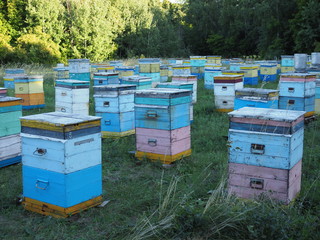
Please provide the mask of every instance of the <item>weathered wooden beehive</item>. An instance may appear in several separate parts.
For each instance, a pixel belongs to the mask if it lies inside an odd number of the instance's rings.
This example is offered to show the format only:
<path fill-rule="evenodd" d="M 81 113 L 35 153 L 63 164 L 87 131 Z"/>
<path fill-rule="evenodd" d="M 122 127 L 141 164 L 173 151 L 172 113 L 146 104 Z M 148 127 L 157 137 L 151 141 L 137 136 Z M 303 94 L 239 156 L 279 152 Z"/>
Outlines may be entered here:
<path fill-rule="evenodd" d="M 219 66 L 222 62 L 221 63 L 222 57 L 220 56 L 207 56 L 206 59 L 207 59 L 207 63 L 212 64 L 210 63 L 215 64 L 219 64 Z"/>
<path fill-rule="evenodd" d="M 318 114 L 320 114 L 320 79 L 316 79 L 316 83 L 315 98 L 315 112 Z"/>
<path fill-rule="evenodd" d="M 14 79 L 17 77 L 21 76 L 25 76 L 25 72 L 24 69 L 5 69 L 5 75 L 3 77 L 4 83 L 4 87 L 8 89 L 13 89 L 15 88 L 14 83 Z"/>
<path fill-rule="evenodd" d="M 21 161 L 21 144 L 20 135 L 21 127 L 19 118 L 22 116 L 21 98 L 9 97 L 5 96 L 0 98 L 0 168 L 6 166 L 17 163 Z"/>
<path fill-rule="evenodd" d="M 169 71 L 169 66 L 167 65 L 160 65 L 160 82 L 166 82 L 168 81 Z"/>
<path fill-rule="evenodd" d="M 55 73 L 55 79 L 66 80 L 64 79 L 69 79 L 69 68 L 67 67 L 65 67 L 63 63 L 58 63 L 56 67 L 53 68 L 53 69 Z"/>
<path fill-rule="evenodd" d="M 258 72 L 259 66 L 257 65 L 243 64 L 240 66 L 240 70 L 245 72 L 244 77 L 244 84 L 251 85 L 257 85 L 258 83 Z"/>
<path fill-rule="evenodd" d="M 88 59 L 70 59 L 68 60 L 69 66 L 69 78 L 72 79 L 84 81 L 89 81 L 90 83 L 90 60 Z"/>
<path fill-rule="evenodd" d="M 235 91 L 235 95 L 234 110 L 241 109 L 239 108 L 246 107 L 267 108 L 278 109 L 279 97 L 279 91 L 277 90 L 268 89 L 250 88 L 242 88 L 244 89 L 239 89 Z"/>
<path fill-rule="evenodd" d="M 315 101 L 316 75 L 312 74 L 304 73 L 285 73 L 280 75 L 279 90 L 280 90 L 279 95 L 279 109 L 295 110 L 300 111 L 305 111 L 305 117 L 308 117 L 314 115 L 315 109 Z"/>
<path fill-rule="evenodd" d="M 116 66 L 114 67 L 119 66 L 123 66 L 123 61 L 119 60 L 112 60 L 114 61 L 109 61 L 109 65 L 112 66 Z"/>
<path fill-rule="evenodd" d="M 294 56 L 292 55 L 282 55 L 281 58 L 281 73 L 294 72 Z"/>
<path fill-rule="evenodd" d="M 0 88 L 0 97 L 8 96 L 7 95 L 7 88 Z"/>
<path fill-rule="evenodd" d="M 24 76 L 20 76 L 15 78 L 15 96 L 19 98 L 22 98 L 22 108 L 25 109 L 30 109 L 41 108 L 45 107 L 45 100 L 43 86 L 43 76 L 37 75 L 26 75 Z"/>
<path fill-rule="evenodd" d="M 171 82 L 167 83 L 158 83 L 156 86 L 156 88 L 168 88 L 183 89 L 191 91 L 193 96 L 193 83 L 183 82 Z M 194 106 L 192 102 L 190 105 L 190 121 L 192 124 L 193 120 L 193 110 Z"/>
<path fill-rule="evenodd" d="M 276 81 L 277 79 L 277 64 L 273 63 L 265 63 L 260 65 L 260 80 L 265 81 Z"/>
<path fill-rule="evenodd" d="M 235 91 L 243 88 L 243 76 L 239 75 L 219 75 L 214 77 L 214 84 L 215 106 L 218 112 L 229 112 L 233 110 L 234 109 Z"/>
<path fill-rule="evenodd" d="M 245 107 L 229 113 L 230 122 L 229 137 L 229 169 L 228 192 L 243 198 L 255 198 L 263 195 L 283 202 L 287 204 L 295 198 L 300 191 L 301 181 L 301 171 L 303 151 L 304 125 L 304 112 L 300 111 L 295 111 L 274 109 L 254 108 Z"/>
<path fill-rule="evenodd" d="M 23 188 L 23 205 L 25 209 L 45 215 L 57 217 L 66 217 L 102 203 L 102 183 L 101 146 L 100 118 L 91 116 L 78 115 L 56 112 L 21 117 L 22 156 Z"/>
<path fill-rule="evenodd" d="M 121 137 L 131 135 L 135 133 L 134 94 L 136 87 L 135 85 L 109 85 L 105 86 L 95 86 L 94 89 L 95 111 L 96 115 L 97 116 L 101 117 L 101 130 L 103 138 L 108 138 Z"/>
<path fill-rule="evenodd" d="M 156 161 L 160 161 L 165 164 L 169 164 L 177 160 L 190 155 L 191 151 L 190 118 L 191 91 L 179 89 L 159 88 L 155 89 L 141 90 L 135 92 L 135 114 L 136 136 L 136 157 L 139 159 L 147 158 Z"/>
<path fill-rule="evenodd" d="M 140 59 L 138 60 L 139 64 L 139 75 L 144 77 L 148 77 L 152 79 L 152 82 L 160 82 L 160 59 L 156 58 L 143 58 L 145 59 Z"/>
<path fill-rule="evenodd" d="M 178 75 L 191 75 L 191 66 L 189 65 L 172 65 L 172 74 L 173 76 Z"/>
<path fill-rule="evenodd" d="M 122 84 L 126 84 L 135 85 L 137 90 L 146 89 L 147 89 L 151 88 L 152 84 L 152 79 L 149 77 L 145 77 L 137 75 L 132 75 L 134 76 L 124 77 L 123 76 L 122 83 Z"/>
<path fill-rule="evenodd" d="M 119 75 L 119 83 L 122 83 L 122 78 L 125 77 L 132 76 L 134 75 L 135 67 L 133 66 L 118 66 L 116 67 L 115 68 L 115 73 L 116 71 Z M 115 84 L 117 84 L 116 82 Z"/>
<path fill-rule="evenodd" d="M 189 83 L 193 83 L 192 101 L 193 104 L 197 102 L 197 85 L 198 81 L 196 76 L 192 75 L 173 75 L 172 78 L 172 82 L 179 82 L 183 83 L 184 82 Z"/>
<path fill-rule="evenodd" d="M 118 73 L 112 72 L 95 72 L 93 78 L 93 82 L 94 86 L 104 85 L 113 84 L 119 84 L 120 82 Z"/>
<path fill-rule="evenodd" d="M 57 80 L 55 86 L 55 112 L 62 112 L 74 114 L 80 114 L 89 115 L 89 90 L 90 84 L 88 81 L 70 80 Z"/>
<path fill-rule="evenodd" d="M 191 74 L 197 76 L 198 79 L 203 79 L 204 77 L 204 69 L 207 59 L 206 61 L 206 56 L 190 56 Z"/>
<path fill-rule="evenodd" d="M 214 87 L 214 76 L 220 75 L 222 74 L 222 70 L 226 70 L 225 69 L 224 67 L 205 67 L 204 71 L 204 85 L 206 89 L 213 89 Z"/>

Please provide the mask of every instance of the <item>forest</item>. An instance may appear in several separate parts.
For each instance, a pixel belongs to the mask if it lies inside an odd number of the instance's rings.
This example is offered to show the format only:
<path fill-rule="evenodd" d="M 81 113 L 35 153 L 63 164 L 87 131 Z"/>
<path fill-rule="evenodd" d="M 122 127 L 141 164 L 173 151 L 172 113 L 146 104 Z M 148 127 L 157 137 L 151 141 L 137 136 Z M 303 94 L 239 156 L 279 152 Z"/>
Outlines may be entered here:
<path fill-rule="evenodd" d="M 274 59 L 284 54 L 292 54 L 298 52 L 308 53 L 320 51 L 320 1 L 316 0 L 186 0 L 181 3 L 172 3 L 167 0 L 73 0 L 2 0 L 0 4 L 0 63 L 10 63 L 14 62 L 52 64 L 72 58 L 87 58 L 94 62 L 101 62 L 107 60 L 146 57 L 187 57 L 191 55 L 221 55 L 226 58 L 249 56 L 255 59 Z"/>

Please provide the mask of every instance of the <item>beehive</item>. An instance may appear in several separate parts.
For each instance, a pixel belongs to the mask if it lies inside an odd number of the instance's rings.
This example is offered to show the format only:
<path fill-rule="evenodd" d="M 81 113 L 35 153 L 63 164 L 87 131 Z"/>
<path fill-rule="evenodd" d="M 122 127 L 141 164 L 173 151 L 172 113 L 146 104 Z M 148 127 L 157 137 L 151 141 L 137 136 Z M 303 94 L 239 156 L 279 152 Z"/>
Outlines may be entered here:
<path fill-rule="evenodd" d="M 197 77 L 192 75 L 173 75 L 172 78 L 172 82 L 180 82 L 193 83 L 192 102 L 192 103 L 196 103 L 197 101 Z"/>
<path fill-rule="evenodd" d="M 213 89 L 214 87 L 214 76 L 220 75 L 222 74 L 222 70 L 225 70 L 225 68 L 219 67 L 205 67 L 204 78 L 204 85 L 206 89 Z"/>
<path fill-rule="evenodd" d="M 189 65 L 172 65 L 172 74 L 173 76 L 178 75 L 190 75 L 191 73 L 191 66 Z"/>
<path fill-rule="evenodd" d="M 125 77 L 134 75 L 134 70 L 136 69 L 132 66 L 117 66 L 119 67 L 115 67 L 115 71 L 119 74 L 119 83 L 122 83 L 122 78 Z M 117 84 L 116 82 L 115 84 Z"/>
<path fill-rule="evenodd" d="M 123 61 L 119 60 L 115 60 L 113 61 L 109 61 L 109 65 L 112 66 L 123 66 Z"/>
<path fill-rule="evenodd" d="M 8 96 L 7 95 L 7 88 L 0 88 L 0 97 Z"/>
<path fill-rule="evenodd" d="M 15 88 L 14 84 L 14 80 L 16 77 L 25 76 L 25 72 L 24 69 L 5 69 L 5 75 L 3 77 L 4 83 L 4 87 L 8 89 L 13 89 Z"/>
<path fill-rule="evenodd" d="M 144 77 L 137 75 L 132 75 L 134 76 L 124 77 L 123 76 L 122 83 L 122 84 L 126 84 L 135 85 L 137 90 L 146 89 L 147 89 L 151 88 L 152 84 L 152 79 L 148 77 Z"/>
<path fill-rule="evenodd" d="M 244 84 L 251 85 L 257 85 L 258 83 L 258 70 L 259 66 L 258 65 L 254 65 L 244 64 L 240 66 L 240 70 L 245 72 L 244 75 Z"/>
<path fill-rule="evenodd" d="M 64 64 L 60 63 L 58 63 L 56 67 L 53 68 L 53 69 L 55 73 L 55 79 L 61 79 L 61 80 L 65 79 L 69 79 L 69 68 L 64 66 Z"/>
<path fill-rule="evenodd" d="M 15 96 L 19 98 L 22 98 L 22 108 L 24 109 L 28 109 L 41 108 L 45 107 L 45 102 L 43 86 L 43 76 L 33 75 L 28 75 L 30 76 L 24 75 L 26 76 L 20 76 L 15 78 Z"/>
<path fill-rule="evenodd" d="M 139 64 L 139 71 L 140 71 L 139 75 L 142 76 L 151 78 L 153 82 L 160 82 L 160 59 L 154 58 L 143 58 L 145 59 L 140 59 L 138 60 Z"/>
<path fill-rule="evenodd" d="M 102 65 L 97 67 L 97 72 L 109 72 L 114 73 L 115 67 L 116 66 Z"/>
<path fill-rule="evenodd" d="M 234 109 L 236 110 L 244 107 L 269 108 L 276 109 L 278 108 L 279 98 L 279 91 L 277 90 L 266 89 L 250 88 L 242 88 L 244 89 L 239 89 L 235 91 L 235 96 Z"/>
<path fill-rule="evenodd" d="M 21 161 L 21 144 L 20 135 L 21 127 L 19 118 L 22 116 L 21 98 L 10 97 L 4 96 L 6 97 L 0 97 L 0 168 L 6 166 L 17 163 Z"/>
<path fill-rule="evenodd" d="M 220 65 L 222 63 L 221 60 L 222 62 L 221 58 L 222 60 L 221 56 L 209 56 L 205 57 L 207 58 L 207 63 L 212 64 L 210 63 L 214 64 L 218 64 Z"/>
<path fill-rule="evenodd" d="M 161 65 L 160 68 L 160 82 L 166 82 L 168 81 L 169 71 L 169 66 L 167 65 Z"/>
<path fill-rule="evenodd" d="M 319 114 L 320 112 L 320 79 L 316 79 L 316 86 L 315 101 L 315 113 Z"/>
<path fill-rule="evenodd" d="M 56 217 L 67 217 L 75 213 L 86 209 L 101 203 L 102 183 L 101 146 L 100 118 L 96 117 L 72 114 L 55 112 L 21 117 L 22 134 L 22 150 L 23 194 L 24 198 L 23 205 L 25 209 L 45 215 L 50 215 Z"/>
<path fill-rule="evenodd" d="M 294 199 L 300 191 L 301 181 L 301 170 L 303 151 L 304 123 L 304 112 L 300 111 L 291 111 L 275 109 L 253 108 L 245 107 L 229 113 L 230 122 L 229 137 L 229 169 L 228 192 L 243 198 L 256 198 L 262 194 L 285 203 L 288 203 Z"/>
<path fill-rule="evenodd" d="M 190 155 L 191 151 L 190 118 L 191 91 L 178 89 L 160 88 L 155 89 L 143 90 L 136 91 L 135 96 L 135 113 L 136 135 L 136 157 L 139 159 L 147 158 L 156 161 L 160 161 L 165 164 L 169 164 L 177 160 Z"/>
<path fill-rule="evenodd" d="M 69 66 L 69 78 L 72 79 L 84 81 L 89 81 L 90 83 L 90 63 L 89 59 L 70 59 L 68 60 Z"/>
<path fill-rule="evenodd" d="M 96 72 L 98 73 L 94 73 L 93 80 L 94 86 L 104 85 L 113 84 L 120 84 L 119 77 L 118 73 L 108 72 Z"/>
<path fill-rule="evenodd" d="M 315 109 L 315 101 L 316 75 L 312 74 L 304 73 L 286 73 L 280 75 L 279 89 L 280 89 L 279 96 L 280 94 L 279 101 L 279 108 L 282 109 L 293 110 L 304 111 L 306 112 L 305 116 L 308 117 L 314 115 Z"/>
<path fill-rule="evenodd" d="M 263 81 L 276 81 L 277 79 L 277 64 L 270 63 L 260 64 L 260 79 Z"/>
<path fill-rule="evenodd" d="M 294 70 L 294 56 L 292 55 L 282 55 L 281 58 L 281 66 L 284 67 L 293 67 Z"/>
<path fill-rule="evenodd" d="M 94 89 L 95 111 L 96 115 L 97 116 L 101 117 L 101 130 L 103 138 L 108 138 L 121 137 L 131 135 L 135 133 L 134 102 L 134 91 L 137 87 L 134 85 L 110 85 L 106 86 L 95 86 Z"/>
<path fill-rule="evenodd" d="M 187 82 L 183 83 L 179 82 L 171 82 L 169 83 L 158 83 L 156 86 L 156 88 L 168 88 L 183 89 L 191 91 L 193 96 L 193 83 L 189 83 Z M 194 109 L 192 102 L 190 105 L 190 121 L 192 124 L 193 120 L 193 107 Z"/>
<path fill-rule="evenodd" d="M 190 65 L 194 67 L 204 67 L 206 63 L 206 56 L 190 56 Z"/>
<path fill-rule="evenodd" d="M 55 87 L 55 112 L 62 112 L 74 114 L 80 114 L 89 115 L 89 91 L 90 83 L 86 81 L 72 80 L 57 80 Z"/>

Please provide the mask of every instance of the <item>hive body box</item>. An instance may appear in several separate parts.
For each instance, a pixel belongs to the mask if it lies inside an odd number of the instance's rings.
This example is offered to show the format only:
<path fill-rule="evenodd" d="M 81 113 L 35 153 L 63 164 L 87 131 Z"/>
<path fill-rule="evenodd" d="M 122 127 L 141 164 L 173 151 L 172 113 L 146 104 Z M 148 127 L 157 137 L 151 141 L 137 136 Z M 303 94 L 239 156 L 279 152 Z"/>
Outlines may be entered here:
<path fill-rule="evenodd" d="M 204 69 L 206 62 L 206 56 L 190 56 L 191 74 L 197 76 L 198 79 L 203 79 L 204 77 Z"/>
<path fill-rule="evenodd" d="M 100 117 L 95 117 L 82 115 L 54 112 L 22 117 L 21 120 L 22 131 L 21 135 L 22 139 L 23 187 L 23 193 L 24 199 L 23 204 L 26 209 L 46 215 L 58 217 L 67 217 L 74 213 L 96 205 L 101 203 L 102 185 L 101 150 Z"/>
<path fill-rule="evenodd" d="M 260 67 L 260 79 L 263 81 L 276 81 L 277 79 L 277 64 L 261 64 Z"/>
<path fill-rule="evenodd" d="M 240 65 L 240 70 L 245 72 L 244 77 L 244 84 L 251 85 L 257 85 L 258 83 L 258 70 L 259 66 L 257 65 L 251 65 L 245 64 L 247 65 Z"/>
<path fill-rule="evenodd" d="M 167 65 L 161 65 L 160 68 L 160 82 L 166 82 L 168 81 L 169 71 L 169 66 Z"/>
<path fill-rule="evenodd" d="M 89 87 L 90 83 L 86 81 L 72 80 L 57 80 L 55 87 L 55 111 L 58 112 L 89 115 Z"/>
<path fill-rule="evenodd" d="M 178 65 L 173 65 L 172 68 L 172 74 L 173 76 L 180 75 L 191 75 L 191 66 L 189 65 L 180 65 L 176 64 Z"/>
<path fill-rule="evenodd" d="M 197 77 L 192 75 L 173 75 L 172 78 L 172 82 L 188 83 L 192 83 L 193 85 L 192 99 L 192 103 L 196 103 L 197 101 Z"/>
<path fill-rule="evenodd" d="M 245 107 L 229 113 L 230 122 L 229 137 L 229 174 L 228 187 L 229 193 L 232 193 L 242 198 L 254 198 L 264 194 L 274 199 L 288 203 L 296 197 L 300 190 L 301 182 L 301 170 L 303 151 L 304 121 L 304 112 L 300 111 L 291 111 L 275 109 L 251 108 Z"/>
<path fill-rule="evenodd" d="M 193 95 L 193 83 L 189 83 L 171 82 L 169 83 L 158 83 L 156 86 L 156 88 L 170 88 L 183 89 L 191 91 Z M 190 104 L 190 121 L 192 124 L 193 120 L 193 104 Z"/>
<path fill-rule="evenodd" d="M 320 112 L 320 79 L 317 79 L 316 82 L 316 88 L 315 92 L 316 90 L 315 97 L 315 111 L 318 115 Z"/>
<path fill-rule="evenodd" d="M 113 84 L 119 84 L 120 82 L 118 73 L 108 72 L 96 72 L 98 73 L 94 73 L 93 80 L 94 86 L 104 85 Z"/>
<path fill-rule="evenodd" d="M 17 77 L 26 75 L 24 69 L 5 69 L 5 74 L 3 78 L 4 82 L 4 87 L 8 89 L 14 89 L 14 79 Z"/>
<path fill-rule="evenodd" d="M 139 69 L 140 73 L 139 74 L 140 76 L 147 77 L 151 78 L 153 82 L 160 82 L 160 59 L 154 58 L 147 58 L 143 59 L 140 59 L 138 60 L 139 64 Z"/>
<path fill-rule="evenodd" d="M 234 108 L 235 91 L 243 88 L 243 76 L 239 75 L 219 75 L 214 77 L 214 84 L 215 106 L 218 112 L 229 112 L 233 110 Z"/>
<path fill-rule="evenodd" d="M 281 58 L 281 66 L 284 67 L 293 67 L 294 69 L 294 56 L 292 55 L 282 55 Z"/>
<path fill-rule="evenodd" d="M 27 76 L 27 75 L 23 76 L 20 76 L 15 78 L 15 96 L 19 98 L 22 98 L 22 108 L 24 109 L 28 109 L 41 108 L 45 107 L 45 102 L 43 86 L 43 76 L 31 75 Z"/>
<path fill-rule="evenodd" d="M 137 86 L 131 85 L 109 85 L 107 86 L 100 86 L 94 87 L 95 111 L 97 116 L 101 116 L 101 127 L 102 137 L 105 138 L 121 137 L 131 135 L 135 133 L 134 92 Z"/>
<path fill-rule="evenodd" d="M 134 75 L 134 70 L 135 70 L 134 66 L 117 66 L 119 67 L 115 67 L 115 71 L 119 74 L 119 83 L 122 83 L 122 78 L 125 77 Z M 112 84 L 116 84 L 118 83 L 114 83 Z"/>
<path fill-rule="evenodd" d="M 64 64 L 60 63 L 56 65 L 58 66 L 53 68 L 53 69 L 55 73 L 55 79 L 58 80 L 56 79 L 64 80 L 69 79 L 69 68 L 64 66 Z"/>
<path fill-rule="evenodd" d="M 279 91 L 277 90 L 266 89 L 250 88 L 245 88 L 237 90 L 236 89 L 234 107 L 235 110 L 239 109 L 243 107 L 251 107 L 264 108 L 268 108 L 277 109 L 278 107 Z"/>
<path fill-rule="evenodd" d="M 222 74 L 222 70 L 225 70 L 225 68 L 217 67 L 206 67 L 204 70 L 204 85 L 206 89 L 213 89 L 214 87 L 214 76 L 220 75 Z"/>
<path fill-rule="evenodd" d="M 0 88 L 0 97 L 8 96 L 7 95 L 7 88 Z"/>
<path fill-rule="evenodd" d="M 135 85 L 137 90 L 146 89 L 147 89 L 151 88 L 152 84 L 152 79 L 149 77 L 144 77 L 136 75 L 132 75 L 134 76 L 124 77 L 122 79 L 122 84 L 133 85 Z"/>
<path fill-rule="evenodd" d="M 305 111 L 305 118 L 314 115 L 315 111 L 315 106 L 316 84 L 316 75 L 307 73 L 285 73 L 280 75 L 279 89 L 280 89 L 279 96 L 280 94 L 279 101 L 279 109 L 285 109 L 292 110 Z"/>
<path fill-rule="evenodd" d="M 220 56 L 207 56 L 207 63 L 210 64 L 219 64 L 220 66 L 221 62 L 222 57 Z"/>
<path fill-rule="evenodd" d="M 147 158 L 156 161 L 160 161 L 165 164 L 169 164 L 177 160 L 190 155 L 191 153 L 191 146 L 190 125 L 189 112 L 191 101 L 191 91 L 179 89 L 162 88 L 153 89 L 136 91 L 135 96 L 135 111 L 136 133 L 136 157 L 139 159 Z"/>
<path fill-rule="evenodd" d="M 83 81 L 89 81 L 90 83 L 90 60 L 88 59 L 70 59 L 68 60 L 69 66 L 69 75 L 70 79 L 73 79 Z"/>
<path fill-rule="evenodd" d="M 19 118 L 22 116 L 22 112 L 21 99 L 13 97 L 0 97 L 0 168 L 6 166 L 16 163 L 21 162 L 21 142 L 20 135 L 21 127 Z"/>

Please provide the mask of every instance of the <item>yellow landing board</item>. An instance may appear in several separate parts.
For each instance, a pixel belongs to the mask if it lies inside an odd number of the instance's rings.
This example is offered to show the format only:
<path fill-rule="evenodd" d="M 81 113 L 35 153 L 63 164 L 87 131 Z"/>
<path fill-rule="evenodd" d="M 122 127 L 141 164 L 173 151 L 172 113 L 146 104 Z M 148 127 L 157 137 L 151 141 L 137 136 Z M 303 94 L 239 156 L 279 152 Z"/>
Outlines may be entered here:
<path fill-rule="evenodd" d="M 175 155 L 169 155 L 150 153 L 137 151 L 135 155 L 135 157 L 141 160 L 145 158 L 155 161 L 160 161 L 165 164 L 169 164 L 175 161 L 191 155 L 191 149 L 182 152 Z"/>
<path fill-rule="evenodd" d="M 133 130 L 135 129 L 123 132 L 115 132 L 103 131 L 101 132 L 102 136 L 102 138 L 118 138 L 127 136 L 135 134 L 135 130 Z"/>

